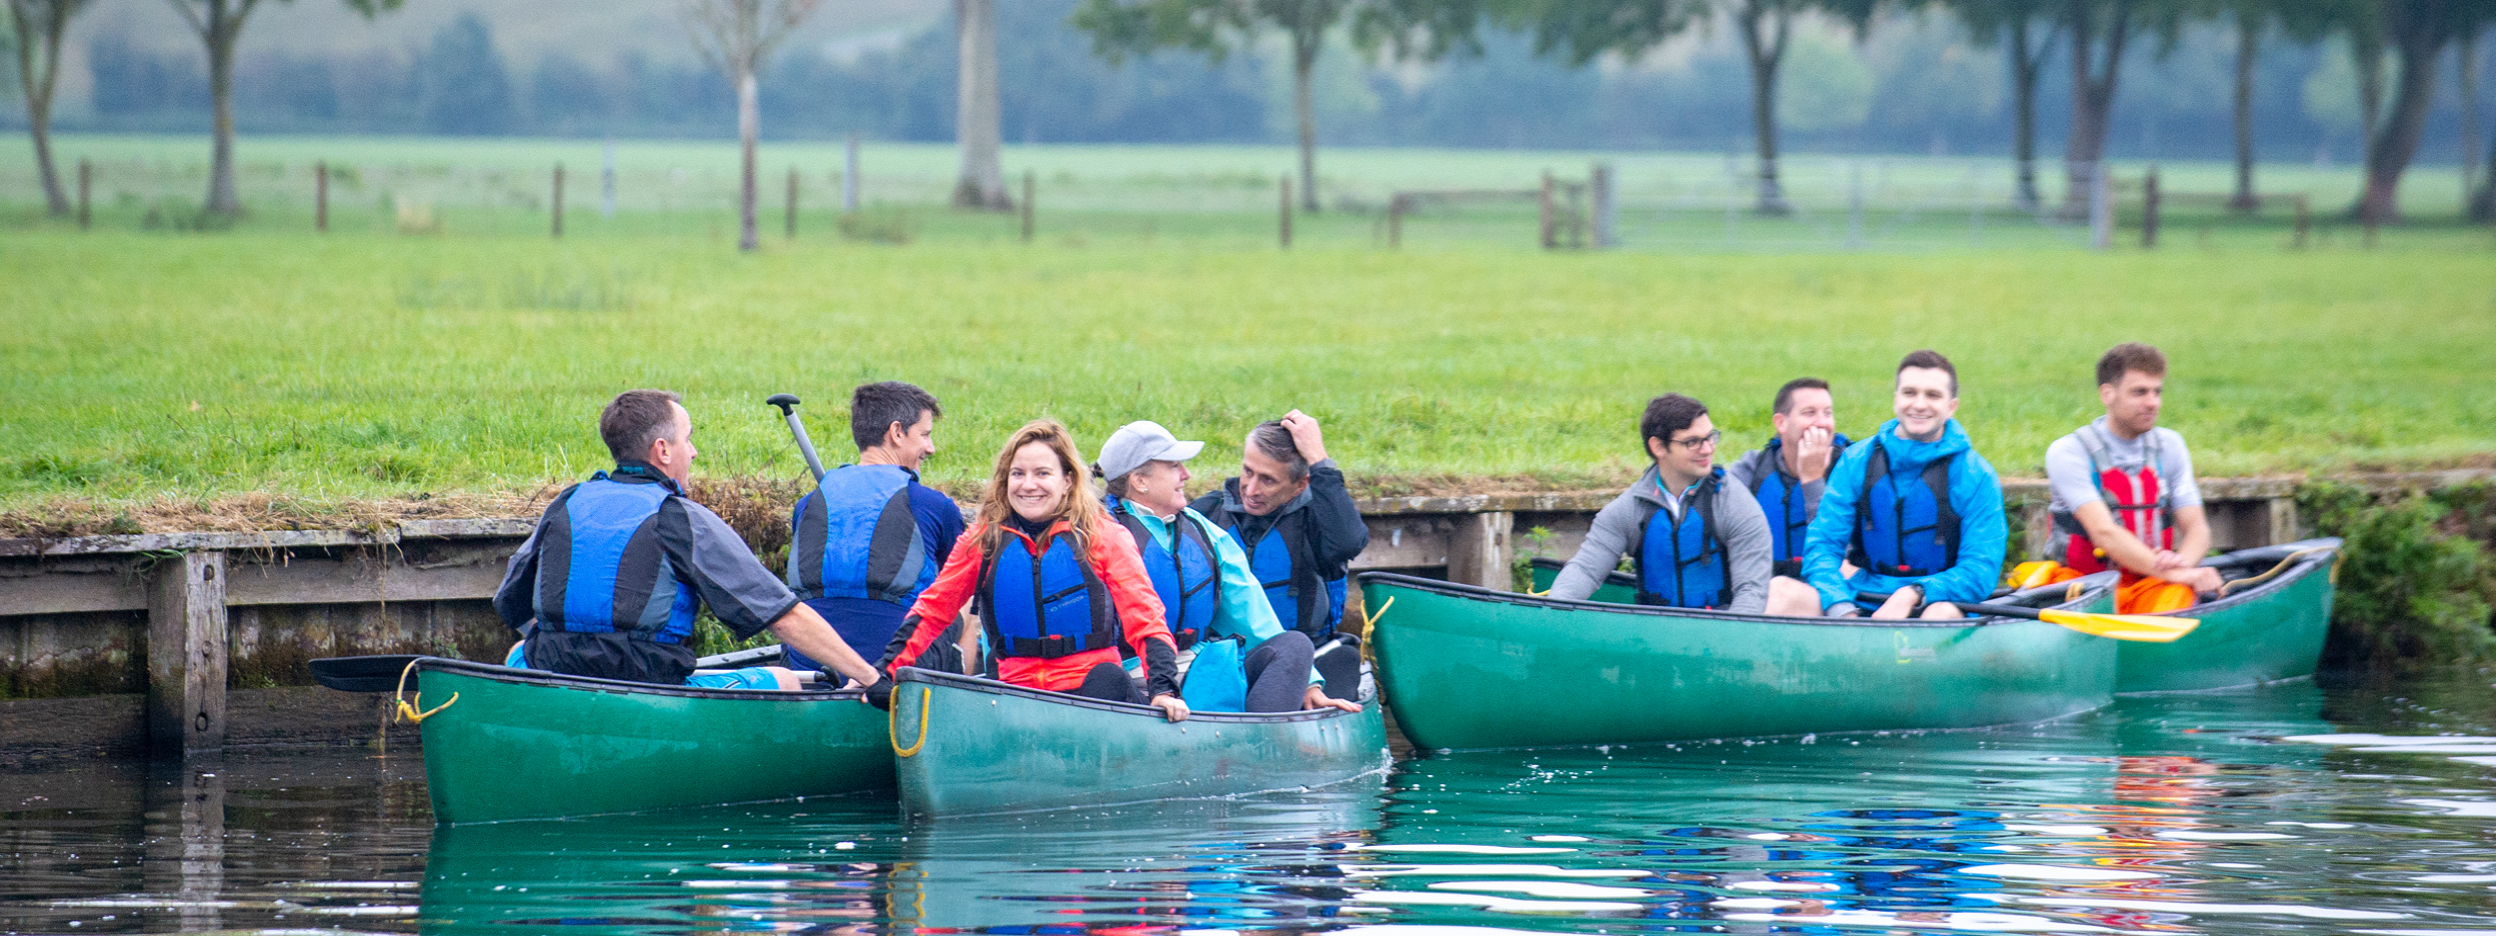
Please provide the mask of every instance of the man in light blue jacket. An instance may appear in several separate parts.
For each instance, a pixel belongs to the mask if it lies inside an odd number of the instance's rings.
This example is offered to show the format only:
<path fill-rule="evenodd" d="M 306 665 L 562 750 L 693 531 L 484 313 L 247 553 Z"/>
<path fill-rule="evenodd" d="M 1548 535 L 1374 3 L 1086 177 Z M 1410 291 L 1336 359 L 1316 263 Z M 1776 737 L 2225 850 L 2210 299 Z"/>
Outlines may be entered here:
<path fill-rule="evenodd" d="M 1870 438 L 1849 447 L 1832 471 L 1808 532 L 1802 571 L 1829 616 L 1849 616 L 1868 610 L 1876 618 L 1929 618 L 1962 617 L 1959 605 L 1988 599 L 1999 579 L 2008 537 L 1999 481 L 1994 469 L 1974 450 L 1954 417 L 1958 406 L 1956 368 L 1938 352 L 1920 349 L 1903 359 L 1896 373 L 1893 418 Z M 1842 561 L 1852 561 L 1860 570 L 1848 577 L 1839 567 Z M 1859 592 L 1889 596 L 1878 603 L 1859 600 Z"/>

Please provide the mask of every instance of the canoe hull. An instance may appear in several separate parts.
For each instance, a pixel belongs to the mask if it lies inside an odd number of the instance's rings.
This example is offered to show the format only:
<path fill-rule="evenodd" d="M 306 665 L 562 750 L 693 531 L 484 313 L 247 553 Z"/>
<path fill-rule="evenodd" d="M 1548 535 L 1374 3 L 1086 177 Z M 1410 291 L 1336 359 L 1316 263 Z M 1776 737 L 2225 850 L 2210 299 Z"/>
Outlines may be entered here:
<path fill-rule="evenodd" d="M 1102 702 L 964 677 L 906 669 L 894 695 L 892 751 L 904 809 L 916 816 L 966 815 L 1220 796 L 1326 785 L 1382 769 L 1389 763 L 1383 717 L 1373 698 L 1359 714 L 1335 711 L 1258 715 L 1198 712 L 1184 723 L 1168 723 L 1151 707 Z"/>
<path fill-rule="evenodd" d="M 2316 670 L 2329 629 L 2334 590 L 2332 567 L 2337 559 L 2336 550 L 2304 558 L 2268 583 L 2176 614 L 2193 616 L 2201 622 L 2191 633 L 2169 644 L 2123 642 L 2118 653 L 2117 693 L 2211 690 L 2245 686 L 2311 675 Z"/>
<path fill-rule="evenodd" d="M 1689 613 L 1533 598 L 1392 575 L 1364 575 L 1365 607 L 1394 606 L 1371 625 L 1382 689 L 1404 734 L 1418 747 L 1440 749 L 1565 746 L 1893 729 L 1949 729 L 2036 722 L 2088 711 L 2110 703 L 2115 673 L 2115 643 L 2040 622 L 1987 619 L 1971 624 L 1873 623 Z M 2101 612 L 2112 606 L 2109 592 L 2099 583 L 2063 607 Z"/>
<path fill-rule="evenodd" d="M 885 714 L 859 702 L 857 692 L 786 693 L 643 686 L 429 658 L 421 664 L 424 701 L 432 706 L 459 699 L 422 723 L 428 785 L 436 822 L 454 823 L 559 817 L 845 793 L 892 786 L 892 760 Z"/>

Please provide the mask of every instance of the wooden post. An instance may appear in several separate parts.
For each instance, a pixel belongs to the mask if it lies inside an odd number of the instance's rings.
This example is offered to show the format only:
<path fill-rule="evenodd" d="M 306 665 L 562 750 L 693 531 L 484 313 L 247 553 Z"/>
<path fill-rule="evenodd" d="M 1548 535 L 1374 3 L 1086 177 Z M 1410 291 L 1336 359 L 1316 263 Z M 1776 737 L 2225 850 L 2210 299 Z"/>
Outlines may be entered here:
<path fill-rule="evenodd" d="M 842 211 L 854 213 L 859 207 L 860 139 L 855 133 L 846 138 L 845 160 L 842 178 Z"/>
<path fill-rule="evenodd" d="M 80 230 L 88 230 L 90 225 L 91 162 L 82 156 L 79 165 L 77 187 L 77 220 Z"/>
<path fill-rule="evenodd" d="M 2377 242 L 2379 219 L 2375 201 L 2370 198 L 2361 201 L 2360 211 L 2363 233 L 2362 246 L 2368 249 L 2374 248 Z"/>
<path fill-rule="evenodd" d="M 1404 216 L 1408 208 L 1408 196 L 1403 193 L 1396 193 L 1391 198 L 1388 222 L 1388 246 L 1392 249 L 1400 249 L 1401 231 Z"/>
<path fill-rule="evenodd" d="M 2300 194 L 2295 197 L 2294 237 L 2292 244 L 2293 249 L 2302 250 L 2306 248 L 2311 225 L 2310 200 L 2307 195 Z"/>
<path fill-rule="evenodd" d="M 785 214 L 785 236 L 793 241 L 797 231 L 797 217 L 799 198 L 800 178 L 799 171 L 794 165 L 788 171 Z"/>
<path fill-rule="evenodd" d="M 2160 216 L 2160 182 L 2157 168 L 2153 166 L 2148 169 L 2144 182 L 2144 213 L 2142 239 L 2142 246 L 2147 249 L 2156 247 Z"/>
<path fill-rule="evenodd" d="M 1034 171 L 1027 169 L 1023 179 L 1023 196 L 1020 207 L 1021 240 L 1025 243 L 1029 243 L 1033 240 L 1035 227 L 1034 206 L 1036 191 L 1036 175 Z"/>
<path fill-rule="evenodd" d="M 1279 242 L 1281 248 L 1288 249 L 1291 245 L 1293 233 L 1292 192 L 1292 182 L 1289 175 L 1285 174 L 1279 178 Z"/>
<path fill-rule="evenodd" d="M 1546 250 L 1554 248 L 1556 236 L 1554 194 L 1555 181 L 1553 175 L 1547 170 L 1543 175 L 1540 197 L 1540 246 Z"/>
<path fill-rule="evenodd" d="M 551 234 L 553 238 L 560 239 L 563 235 L 563 213 L 564 167 L 559 161 L 554 168 L 552 189 Z"/>
<path fill-rule="evenodd" d="M 147 661 L 148 681 L 147 703 L 151 748 L 161 757 L 221 749 L 225 738 L 228 655 L 225 560 L 222 551 L 184 553 L 156 565 L 150 585 Z"/>
<path fill-rule="evenodd" d="M 1505 591 L 1511 590 L 1513 584 L 1510 567 L 1513 514 L 1504 510 L 1483 513 L 1458 515 L 1449 540 L 1448 580 Z"/>
<path fill-rule="evenodd" d="M 1597 251 L 1617 247 L 1615 203 L 1612 166 L 1608 163 L 1598 162 L 1591 166 L 1589 180 L 1591 208 L 1593 216 L 1593 246 Z"/>
<path fill-rule="evenodd" d="M 328 226 L 328 175 L 325 161 L 318 161 L 316 165 L 315 205 L 316 209 L 316 231 L 326 233 Z"/>

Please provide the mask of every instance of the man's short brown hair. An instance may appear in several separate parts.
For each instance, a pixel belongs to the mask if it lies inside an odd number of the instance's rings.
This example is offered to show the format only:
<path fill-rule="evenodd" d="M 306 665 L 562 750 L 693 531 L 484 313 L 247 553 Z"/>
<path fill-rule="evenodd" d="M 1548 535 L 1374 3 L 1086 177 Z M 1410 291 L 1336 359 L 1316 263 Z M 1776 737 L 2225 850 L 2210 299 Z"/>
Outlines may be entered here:
<path fill-rule="evenodd" d="M 653 442 L 668 435 L 675 423 L 674 405 L 681 405 L 681 397 L 675 392 L 651 389 L 635 389 L 619 394 L 604 408 L 599 423 L 600 434 L 617 462 L 644 460 Z"/>
<path fill-rule="evenodd" d="M 1690 427 L 1700 417 L 1708 414 L 1707 406 L 1696 399 L 1679 393 L 1668 393 L 1649 400 L 1641 419 L 1641 450 L 1652 460 L 1653 455 L 1646 445 L 1646 439 L 1659 439 L 1666 442 L 1668 448 L 1674 441 L 1675 434 Z"/>
<path fill-rule="evenodd" d="M 2096 367 L 2097 383 L 2102 386 L 2119 385 L 2125 373 L 2136 371 L 2152 377 L 2164 377 L 2167 366 L 2166 358 L 2155 346 L 2137 342 L 2126 342 L 2110 348 L 2099 360 Z"/>
<path fill-rule="evenodd" d="M 1772 412 L 1776 414 L 1789 414 L 1793 403 L 1793 394 L 1799 390 L 1816 389 L 1825 392 L 1831 391 L 1827 381 L 1814 377 L 1800 377 L 1787 382 L 1777 392 L 1772 403 Z"/>
<path fill-rule="evenodd" d="M 1955 399 L 1958 394 L 1958 380 L 1954 365 L 1944 356 L 1938 352 L 1930 349 L 1920 349 L 1909 354 L 1901 360 L 1894 374 L 1913 368 L 1936 369 L 1943 371 L 1948 377 L 1948 390 L 1951 398 Z"/>

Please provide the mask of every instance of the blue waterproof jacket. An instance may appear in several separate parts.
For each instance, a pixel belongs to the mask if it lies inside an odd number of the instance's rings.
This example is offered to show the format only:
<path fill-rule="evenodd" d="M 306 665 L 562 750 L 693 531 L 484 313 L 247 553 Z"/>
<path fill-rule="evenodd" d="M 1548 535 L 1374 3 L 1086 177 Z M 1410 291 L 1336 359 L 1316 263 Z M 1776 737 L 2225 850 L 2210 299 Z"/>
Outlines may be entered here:
<path fill-rule="evenodd" d="M 1817 512 L 1807 531 L 1802 572 L 1804 580 L 1818 591 L 1824 608 L 1855 601 L 1856 592 L 1888 593 L 1910 584 L 1923 586 L 1927 602 L 1979 602 L 1990 596 L 1999 580 L 2007 542 L 2007 527 L 1999 480 L 1992 466 L 1972 449 L 1961 425 L 1951 419 L 1938 440 L 1923 443 L 1898 436 L 1894 418 L 1869 438 L 1849 446 L 1831 472 Z M 1955 564 L 1929 575 L 1910 577 L 1883 575 L 1866 568 L 1849 577 L 1840 576 L 1840 565 L 1856 542 L 1859 501 L 1865 497 L 1864 484 L 1868 461 L 1876 445 L 1884 449 L 1889 462 L 1888 481 L 1905 494 L 1920 486 L 1924 466 L 1937 459 L 1950 458 L 1948 476 L 1951 507 L 1960 522 Z"/>

